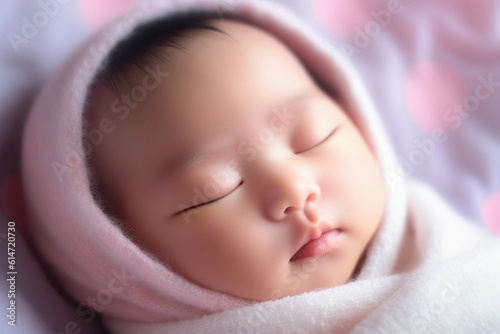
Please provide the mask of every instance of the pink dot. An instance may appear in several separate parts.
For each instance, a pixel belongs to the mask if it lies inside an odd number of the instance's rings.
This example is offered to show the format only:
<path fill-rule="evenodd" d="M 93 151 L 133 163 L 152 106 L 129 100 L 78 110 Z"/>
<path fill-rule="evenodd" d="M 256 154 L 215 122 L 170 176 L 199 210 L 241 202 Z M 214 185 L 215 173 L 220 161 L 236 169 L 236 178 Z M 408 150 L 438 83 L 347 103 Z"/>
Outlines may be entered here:
<path fill-rule="evenodd" d="M 464 1 L 459 4 L 454 0 L 441 1 L 450 7 L 449 14 L 450 17 L 456 16 L 457 21 L 463 26 L 467 26 L 474 31 L 484 37 L 490 36 L 493 37 L 496 35 L 497 31 L 496 25 L 498 24 L 497 15 L 500 8 L 499 4 L 497 0 L 486 0 Z"/>
<path fill-rule="evenodd" d="M 381 0 L 312 0 L 312 12 L 319 24 L 327 31 L 339 37 L 346 39 L 352 39 L 359 31 L 364 29 L 367 22 L 375 20 L 372 11 L 376 12 L 382 7 L 383 3 Z"/>
<path fill-rule="evenodd" d="M 109 22 L 134 8 L 138 4 L 140 0 L 79 0 L 79 11 L 84 22 L 90 29 L 97 30 Z"/>
<path fill-rule="evenodd" d="M 411 68 L 407 76 L 406 85 L 406 96 L 408 108 L 415 122 L 424 130 L 430 132 L 435 129 L 439 128 L 445 130 L 461 125 L 464 116 L 460 113 L 460 106 L 467 96 L 467 88 L 464 80 L 460 74 L 452 68 L 440 63 L 431 61 L 420 63 Z M 460 121 L 456 120 L 460 117 Z"/>
<path fill-rule="evenodd" d="M 9 220 L 14 221 L 19 229 L 24 232 L 26 231 L 26 216 L 24 202 L 24 198 L 20 173 L 17 173 L 4 180 L 0 187 L 0 206 L 2 210 L 6 215 Z"/>
<path fill-rule="evenodd" d="M 490 231 L 496 235 L 500 235 L 500 189 L 487 197 L 483 202 L 480 209 L 481 215 L 486 224 Z"/>

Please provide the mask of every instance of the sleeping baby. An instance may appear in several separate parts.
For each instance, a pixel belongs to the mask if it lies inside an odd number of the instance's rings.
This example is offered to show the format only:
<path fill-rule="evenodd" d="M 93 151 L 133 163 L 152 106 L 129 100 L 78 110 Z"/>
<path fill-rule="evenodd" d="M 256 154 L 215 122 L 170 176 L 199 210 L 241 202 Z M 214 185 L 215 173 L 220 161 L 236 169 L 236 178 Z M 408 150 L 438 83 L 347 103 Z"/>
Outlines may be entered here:
<path fill-rule="evenodd" d="M 113 333 L 346 333 L 493 332 L 500 329 L 499 241 L 457 215 L 428 187 L 411 180 L 395 189 L 384 176 L 396 163 L 379 118 L 355 73 L 342 58 L 286 12 L 265 2 L 240 2 L 230 14 L 214 11 L 210 1 L 151 2 L 106 28 L 80 50 L 54 78 L 39 96 L 26 127 L 23 146 L 23 174 L 30 218 L 30 236 L 52 276 L 76 302 L 76 313 L 90 323 L 99 312 Z"/>

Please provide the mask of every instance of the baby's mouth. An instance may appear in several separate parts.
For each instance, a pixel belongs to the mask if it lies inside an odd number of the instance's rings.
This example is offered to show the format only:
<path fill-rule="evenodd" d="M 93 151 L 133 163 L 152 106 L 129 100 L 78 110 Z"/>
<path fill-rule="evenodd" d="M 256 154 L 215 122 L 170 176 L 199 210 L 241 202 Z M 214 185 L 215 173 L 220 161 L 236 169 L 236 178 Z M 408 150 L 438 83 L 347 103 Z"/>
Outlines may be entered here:
<path fill-rule="evenodd" d="M 336 243 L 335 241 L 342 231 L 339 229 L 334 229 L 327 231 L 323 232 L 318 238 L 312 239 L 307 242 L 294 254 L 290 260 L 292 262 L 306 258 L 315 258 L 323 255 L 330 251 Z"/>

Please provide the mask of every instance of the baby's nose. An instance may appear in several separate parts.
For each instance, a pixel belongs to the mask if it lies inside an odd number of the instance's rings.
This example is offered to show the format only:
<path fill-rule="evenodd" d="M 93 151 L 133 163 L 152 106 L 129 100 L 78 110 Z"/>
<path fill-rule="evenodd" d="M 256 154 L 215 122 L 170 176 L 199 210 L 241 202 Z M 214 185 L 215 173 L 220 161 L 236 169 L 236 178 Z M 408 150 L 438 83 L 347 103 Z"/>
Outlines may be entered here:
<path fill-rule="evenodd" d="M 266 201 L 268 213 L 272 220 L 279 221 L 292 214 L 304 214 L 307 219 L 313 223 L 317 222 L 318 218 L 316 213 L 314 204 L 319 198 L 320 194 L 320 190 L 316 182 L 305 173 L 303 172 L 294 173 L 292 176 L 290 172 L 283 171 L 274 176 L 274 179 L 269 182 Z"/>
<path fill-rule="evenodd" d="M 306 199 L 302 206 L 297 208 L 293 206 L 290 206 L 285 209 L 284 214 L 287 215 L 293 214 L 294 212 L 302 210 L 302 212 L 307 220 L 312 223 L 314 223 L 318 222 L 319 218 L 314 205 L 317 200 L 318 197 L 316 193 L 311 193 Z"/>

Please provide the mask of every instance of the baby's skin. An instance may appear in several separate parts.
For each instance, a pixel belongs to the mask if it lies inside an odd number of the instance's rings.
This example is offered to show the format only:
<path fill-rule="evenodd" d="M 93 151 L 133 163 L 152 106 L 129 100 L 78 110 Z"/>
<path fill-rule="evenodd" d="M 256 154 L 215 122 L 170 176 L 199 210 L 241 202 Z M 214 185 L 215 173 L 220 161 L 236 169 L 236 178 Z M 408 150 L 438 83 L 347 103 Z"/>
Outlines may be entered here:
<path fill-rule="evenodd" d="M 123 221 L 131 237 L 138 245 L 187 279 L 201 286 L 251 300 L 264 301 L 344 284 L 352 277 L 383 216 L 386 201 L 383 175 L 374 154 L 356 127 L 346 114 L 341 101 L 336 101 L 319 87 L 293 53 L 278 40 L 263 30 L 247 24 L 230 20 L 214 21 L 210 24 L 226 32 L 197 31 L 182 40 L 183 49 L 167 48 L 168 55 L 145 71 L 132 67 L 128 69 L 128 82 L 119 87 L 119 94 L 126 97 L 138 85 L 148 85 L 147 97 L 140 102 L 128 100 L 118 105 L 116 92 L 101 83 L 96 85 L 91 96 L 90 123 L 97 127 L 101 119 L 114 113 L 123 116 L 116 128 L 93 152 L 92 161 L 99 177 L 113 200 L 118 217 Z"/>

